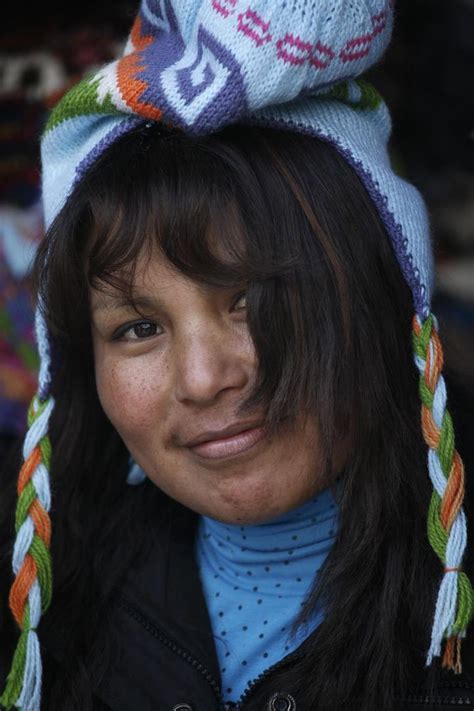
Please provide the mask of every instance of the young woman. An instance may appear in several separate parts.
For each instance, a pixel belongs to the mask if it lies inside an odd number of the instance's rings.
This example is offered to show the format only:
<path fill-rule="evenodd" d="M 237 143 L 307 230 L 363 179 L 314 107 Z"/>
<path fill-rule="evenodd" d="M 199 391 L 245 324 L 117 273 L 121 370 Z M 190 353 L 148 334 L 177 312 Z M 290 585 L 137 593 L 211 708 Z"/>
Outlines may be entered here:
<path fill-rule="evenodd" d="M 42 364 L 21 459 L 4 472 L 1 523 L 2 606 L 1 703 L 5 708 L 63 710 L 297 711 L 347 709 L 470 708 L 474 694 L 473 645 L 467 630 L 473 611 L 464 508 L 464 471 L 446 404 L 441 347 L 429 305 L 432 271 L 425 211 L 417 192 L 392 173 L 386 154 L 388 115 L 381 99 L 365 83 L 348 79 L 380 56 L 392 23 L 392 5 L 361 3 L 344 16 L 321 3 L 281 5 L 277 16 L 264 1 L 249 10 L 230 0 L 219 3 L 143 2 L 123 59 L 72 90 L 53 114 L 42 141 L 45 214 L 49 228 L 37 258 L 38 338 Z"/>

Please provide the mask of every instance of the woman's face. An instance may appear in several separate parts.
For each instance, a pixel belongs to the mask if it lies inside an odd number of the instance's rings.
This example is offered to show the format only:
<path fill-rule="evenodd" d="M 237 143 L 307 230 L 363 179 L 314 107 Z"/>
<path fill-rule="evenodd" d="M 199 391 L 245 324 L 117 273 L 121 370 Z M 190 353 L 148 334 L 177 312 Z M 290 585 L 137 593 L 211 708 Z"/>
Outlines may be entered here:
<path fill-rule="evenodd" d="M 255 351 L 246 322 L 245 296 L 242 291 L 214 289 L 200 285 L 181 274 L 162 256 L 155 256 L 138 264 L 134 285 L 134 295 L 139 314 L 120 292 L 108 287 L 106 292 L 91 290 L 92 326 L 97 386 L 102 406 L 132 455 L 153 482 L 170 496 L 198 513 L 231 523 L 255 523 L 266 520 L 297 507 L 326 486 L 317 464 L 319 448 L 317 427 L 312 419 L 301 420 L 291 425 L 285 423 L 276 437 L 265 436 L 262 411 L 238 416 L 238 407 L 247 397 L 255 381 L 257 363 Z"/>

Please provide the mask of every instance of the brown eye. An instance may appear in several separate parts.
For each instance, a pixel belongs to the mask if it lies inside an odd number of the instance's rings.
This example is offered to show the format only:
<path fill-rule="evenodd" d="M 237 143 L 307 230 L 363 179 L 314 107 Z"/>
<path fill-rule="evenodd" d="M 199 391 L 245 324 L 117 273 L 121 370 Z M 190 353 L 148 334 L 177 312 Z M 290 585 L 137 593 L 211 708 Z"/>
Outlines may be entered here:
<path fill-rule="evenodd" d="M 236 302 L 235 300 L 233 308 L 238 310 L 245 309 L 247 305 L 246 300 L 247 296 L 246 291 L 238 296 Z"/>
<path fill-rule="evenodd" d="M 151 322 L 144 321 L 142 322 L 136 323 L 122 330 L 116 337 L 126 340 L 139 340 L 148 338 L 157 334 L 157 325 Z"/>

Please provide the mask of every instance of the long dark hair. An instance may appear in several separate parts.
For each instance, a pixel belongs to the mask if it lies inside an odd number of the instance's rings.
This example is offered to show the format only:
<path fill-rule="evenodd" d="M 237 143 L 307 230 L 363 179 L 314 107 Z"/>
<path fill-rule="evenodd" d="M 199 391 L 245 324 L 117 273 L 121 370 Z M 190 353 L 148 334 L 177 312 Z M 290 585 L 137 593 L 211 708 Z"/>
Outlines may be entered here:
<path fill-rule="evenodd" d="M 53 343 L 53 392 L 56 402 L 50 433 L 53 449 L 51 468 L 54 590 L 52 606 L 42 621 L 39 634 L 60 636 L 66 667 L 54 675 L 48 708 L 91 709 L 91 686 L 106 671 L 112 649 L 96 648 L 97 630 L 107 623 L 108 602 L 128 566 L 145 554 L 164 495 L 149 481 L 134 489 L 125 484 L 128 453 L 100 406 L 95 387 L 87 288 L 105 280 L 130 293 L 136 261 L 143 250 L 157 245 L 180 271 L 217 288 L 245 283 L 248 290 L 248 323 L 258 357 L 258 378 L 246 406 L 265 405 L 271 427 L 305 409 L 318 417 L 326 465 L 330 461 L 342 432 L 350 432 L 351 452 L 337 491 L 340 514 L 338 537 L 298 622 L 303 622 L 320 601 L 325 607 L 325 620 L 314 635 L 308 655 L 290 672 L 297 680 L 304 708 L 338 709 L 357 698 L 360 709 L 392 709 L 394 694 L 403 694 L 414 670 L 421 671 L 429 638 L 440 566 L 426 539 L 426 519 L 431 491 L 420 424 L 418 378 L 411 347 L 412 298 L 373 203 L 356 174 L 333 147 L 315 138 L 269 128 L 234 126 L 202 139 L 157 127 L 139 127 L 117 141 L 89 170 L 48 232 L 36 260 L 35 273 Z M 12 575 L 6 570 L 12 543 L 15 477 L 9 473 L 4 488 L 1 539 L 3 601 Z M 7 618 L 1 626 L 14 634 Z"/>

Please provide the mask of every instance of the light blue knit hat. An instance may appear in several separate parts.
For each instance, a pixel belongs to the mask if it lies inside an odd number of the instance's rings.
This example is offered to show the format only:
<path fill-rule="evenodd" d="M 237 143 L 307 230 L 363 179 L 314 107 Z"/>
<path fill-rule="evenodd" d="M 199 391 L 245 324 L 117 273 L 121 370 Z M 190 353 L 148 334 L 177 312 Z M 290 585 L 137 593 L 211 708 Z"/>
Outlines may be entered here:
<path fill-rule="evenodd" d="M 143 0 L 122 57 L 75 86 L 53 111 L 42 138 L 43 205 L 48 228 L 64 205 L 73 188 L 101 153 L 122 135 L 141 124 L 152 121 L 164 122 L 191 134 L 208 134 L 234 122 L 283 128 L 313 135 L 330 143 L 356 171 L 377 208 L 414 299 L 413 340 L 415 362 L 419 370 L 423 433 L 428 447 L 428 470 L 434 488 L 428 519 L 428 538 L 443 567 L 426 664 L 441 654 L 442 639 L 447 639 L 443 665 L 460 672 L 460 642 L 474 613 L 473 587 L 461 567 L 467 536 L 463 507 L 464 469 L 454 445 L 452 422 L 446 407 L 446 389 L 441 372 L 443 361 L 436 320 L 430 311 L 434 272 L 429 226 L 424 202 L 415 188 L 393 172 L 387 149 L 391 128 L 389 110 L 374 88 L 358 77 L 381 58 L 391 38 L 394 15 L 394 0 Z M 50 508 L 48 423 L 54 404 L 50 391 L 50 339 L 40 309 L 37 311 L 37 336 L 41 360 L 38 394 L 32 404 L 18 489 L 17 536 L 13 558 L 14 581 L 10 604 L 21 634 L 6 688 L 0 700 L 4 706 L 36 711 L 40 708 L 41 660 L 36 630 L 42 611 L 48 608 L 51 592 L 48 514 Z"/>

